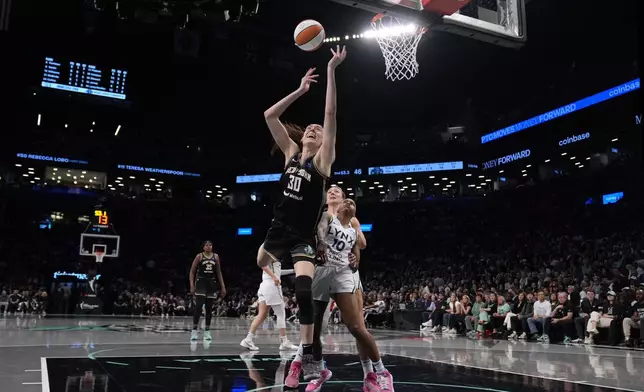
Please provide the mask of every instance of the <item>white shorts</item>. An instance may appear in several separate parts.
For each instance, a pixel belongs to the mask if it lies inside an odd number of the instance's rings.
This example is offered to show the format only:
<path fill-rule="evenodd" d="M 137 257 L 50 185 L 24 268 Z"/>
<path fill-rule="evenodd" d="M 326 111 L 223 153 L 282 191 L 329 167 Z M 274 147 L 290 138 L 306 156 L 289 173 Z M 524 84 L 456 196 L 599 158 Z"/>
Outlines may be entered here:
<path fill-rule="evenodd" d="M 276 305 L 283 304 L 284 302 L 281 289 L 281 286 L 276 286 L 273 281 L 262 281 L 262 282 L 257 293 L 259 303 L 260 302 L 264 302 L 268 305 Z"/>
<path fill-rule="evenodd" d="M 331 294 L 342 293 L 351 293 L 355 292 L 357 285 L 354 274 L 348 266 L 344 267 L 328 266 L 317 266 L 315 272 L 312 285 L 312 295 L 314 300 L 321 301 L 330 301 Z"/>
<path fill-rule="evenodd" d="M 357 283 L 356 291 L 357 290 L 361 290 L 362 292 L 363 288 L 361 283 L 360 274 L 359 276 L 359 271 L 356 271 L 354 274 L 354 278 Z"/>

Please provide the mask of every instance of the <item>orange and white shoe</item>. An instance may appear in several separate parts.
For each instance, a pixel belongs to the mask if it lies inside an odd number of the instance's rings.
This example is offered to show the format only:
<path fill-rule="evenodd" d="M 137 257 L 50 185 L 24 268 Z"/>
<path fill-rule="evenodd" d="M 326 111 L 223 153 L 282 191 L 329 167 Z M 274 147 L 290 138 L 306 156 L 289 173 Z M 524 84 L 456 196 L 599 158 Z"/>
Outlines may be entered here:
<path fill-rule="evenodd" d="M 386 370 L 382 371 L 384 372 L 380 372 L 376 373 L 377 378 L 377 382 L 380 387 L 380 390 L 384 392 L 394 392 L 393 382 L 393 378 L 391 374 Z"/>
<path fill-rule="evenodd" d="M 308 384 L 305 391 L 308 392 L 319 392 L 321 389 L 324 383 L 329 380 L 332 376 L 332 372 L 327 369 L 325 369 L 320 372 L 320 377 L 315 379 Z"/>
<path fill-rule="evenodd" d="M 290 366 L 288 374 L 285 380 L 285 386 L 290 389 L 296 389 L 299 385 L 299 379 L 302 371 L 302 367 L 301 362 L 297 361 L 293 361 Z"/>

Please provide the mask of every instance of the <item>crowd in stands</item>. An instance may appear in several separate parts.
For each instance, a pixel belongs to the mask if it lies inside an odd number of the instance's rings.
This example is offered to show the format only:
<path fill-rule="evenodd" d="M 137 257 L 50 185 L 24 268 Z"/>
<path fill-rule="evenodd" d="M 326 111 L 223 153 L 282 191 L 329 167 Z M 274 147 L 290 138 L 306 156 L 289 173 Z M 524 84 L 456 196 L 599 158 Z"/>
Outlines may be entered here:
<path fill-rule="evenodd" d="M 552 341 L 637 345 L 644 318 L 644 220 L 636 218 L 644 215 L 641 193 L 629 190 L 618 204 L 604 205 L 600 202 L 584 203 L 598 191 L 591 184 L 608 184 L 600 178 L 589 181 L 561 178 L 536 186 L 527 186 L 478 198 L 458 198 L 386 203 L 358 203 L 357 217 L 364 223 L 374 224 L 362 257 L 361 272 L 364 286 L 365 318 L 371 326 L 393 325 L 392 312 L 413 310 L 423 313 L 423 333 L 464 334 L 474 338 L 487 336 Z M 118 233 L 122 238 L 121 258 L 101 264 L 100 294 L 106 314 L 179 316 L 191 313 L 194 305 L 187 292 L 189 266 L 204 239 L 212 239 L 220 257 L 229 295 L 217 302 L 213 311 L 219 316 L 252 317 L 261 274 L 255 263 L 255 256 L 272 211 L 258 203 L 235 211 L 224 206 L 182 205 L 114 199 L 104 203 L 110 210 Z M 46 231 L 35 225 L 22 196 L 4 192 L 0 200 L 4 205 L 0 228 L 0 310 L 8 312 L 72 313 L 85 284 L 52 281 L 54 270 L 86 272 L 96 266 L 91 260 L 79 260 L 77 238 L 83 227 L 72 221 L 54 225 Z M 289 317 L 293 320 L 298 313 L 289 278 L 283 278 Z M 255 236 L 236 237 L 236 227 L 254 227 Z M 87 200 L 87 212 L 96 200 Z"/>

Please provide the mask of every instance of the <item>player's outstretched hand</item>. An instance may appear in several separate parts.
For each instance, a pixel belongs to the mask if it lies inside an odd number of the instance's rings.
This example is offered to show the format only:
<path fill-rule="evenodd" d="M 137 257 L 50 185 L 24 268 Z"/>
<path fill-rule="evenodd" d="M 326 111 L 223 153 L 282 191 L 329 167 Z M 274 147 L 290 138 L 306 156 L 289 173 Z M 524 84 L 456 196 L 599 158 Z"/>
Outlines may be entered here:
<path fill-rule="evenodd" d="M 356 256 L 354 253 L 349 253 L 349 255 L 348 257 L 350 269 L 355 273 L 358 269 L 357 257 Z"/>
<path fill-rule="evenodd" d="M 337 45 L 336 50 L 331 49 L 331 54 L 332 52 L 333 56 L 329 62 L 327 67 L 331 70 L 333 70 L 345 60 L 347 52 L 346 53 L 346 48 L 344 45 L 341 50 L 339 45 Z"/>
<path fill-rule="evenodd" d="M 316 78 L 320 75 L 314 73 L 316 69 L 314 68 L 310 68 L 304 76 L 301 81 L 300 87 L 298 89 L 299 92 L 304 93 L 308 92 L 310 88 L 311 83 L 317 83 L 317 82 Z"/>

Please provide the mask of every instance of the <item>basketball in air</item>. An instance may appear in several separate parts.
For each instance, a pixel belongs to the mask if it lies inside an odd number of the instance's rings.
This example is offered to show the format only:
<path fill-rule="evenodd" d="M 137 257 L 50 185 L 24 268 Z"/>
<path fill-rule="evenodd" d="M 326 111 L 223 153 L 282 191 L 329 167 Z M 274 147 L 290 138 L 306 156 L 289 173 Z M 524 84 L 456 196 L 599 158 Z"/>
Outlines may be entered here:
<path fill-rule="evenodd" d="M 295 44 L 301 49 L 309 52 L 317 50 L 322 44 L 325 38 L 325 31 L 322 25 L 314 20 L 308 19 L 299 23 L 295 29 L 294 36 Z"/>

